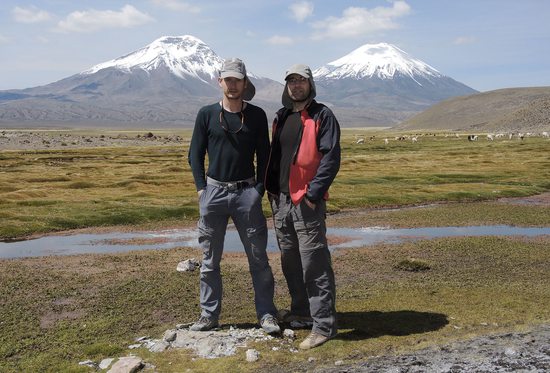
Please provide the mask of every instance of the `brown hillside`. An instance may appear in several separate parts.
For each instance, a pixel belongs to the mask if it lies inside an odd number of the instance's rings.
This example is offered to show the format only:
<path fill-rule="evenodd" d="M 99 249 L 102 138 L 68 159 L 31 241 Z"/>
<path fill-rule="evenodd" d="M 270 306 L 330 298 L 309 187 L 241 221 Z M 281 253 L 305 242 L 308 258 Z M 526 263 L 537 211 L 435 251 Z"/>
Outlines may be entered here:
<path fill-rule="evenodd" d="M 399 125 L 397 129 L 408 130 L 449 130 L 460 131 L 493 132 L 527 131 L 532 132 L 548 131 L 550 127 L 550 87 L 534 87 L 530 88 L 511 88 L 497 90 L 449 99 L 433 106 Z"/>

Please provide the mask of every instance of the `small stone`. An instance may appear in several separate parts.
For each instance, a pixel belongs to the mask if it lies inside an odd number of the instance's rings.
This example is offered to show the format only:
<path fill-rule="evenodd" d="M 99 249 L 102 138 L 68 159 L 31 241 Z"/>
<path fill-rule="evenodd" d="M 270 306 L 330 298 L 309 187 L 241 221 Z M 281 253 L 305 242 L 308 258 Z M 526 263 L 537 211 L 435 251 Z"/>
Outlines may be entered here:
<path fill-rule="evenodd" d="M 143 345 L 140 343 L 138 344 L 133 344 L 128 346 L 129 349 L 136 349 L 141 347 Z"/>
<path fill-rule="evenodd" d="M 122 357 L 118 359 L 107 373 L 133 373 L 137 371 L 142 368 L 143 364 L 141 358 L 133 356 L 129 356 L 125 357 Z"/>
<path fill-rule="evenodd" d="M 161 352 L 165 351 L 170 345 L 171 344 L 165 341 L 158 341 L 149 347 L 149 351 L 154 353 Z"/>
<path fill-rule="evenodd" d="M 163 338 L 163 340 L 167 342 L 171 342 L 175 340 L 177 335 L 177 334 L 176 330 L 168 330 L 164 333 Z"/>
<path fill-rule="evenodd" d="M 506 348 L 504 352 L 505 355 L 508 356 L 513 356 L 517 354 L 517 351 L 513 348 Z"/>
<path fill-rule="evenodd" d="M 246 352 L 246 361 L 249 362 L 254 362 L 258 360 L 260 355 L 259 351 L 258 351 L 254 349 L 248 349 Z"/>
<path fill-rule="evenodd" d="M 114 360 L 114 358 L 105 358 L 107 359 L 103 359 L 99 364 L 99 369 L 100 369 L 104 370 L 108 368 Z"/>
<path fill-rule="evenodd" d="M 90 360 L 86 360 L 78 363 L 82 366 L 87 366 L 91 368 L 95 368 L 97 367 L 96 363 Z"/>
<path fill-rule="evenodd" d="M 283 332 L 283 337 L 291 339 L 295 339 L 295 334 L 294 330 L 290 329 L 285 329 Z"/>
<path fill-rule="evenodd" d="M 195 258 L 192 258 L 179 262 L 176 269 L 178 272 L 182 272 L 193 271 L 197 268 L 199 267 L 199 263 L 197 262 Z"/>
<path fill-rule="evenodd" d="M 344 364 L 345 363 L 341 360 L 335 361 L 335 366 L 340 366 Z"/>

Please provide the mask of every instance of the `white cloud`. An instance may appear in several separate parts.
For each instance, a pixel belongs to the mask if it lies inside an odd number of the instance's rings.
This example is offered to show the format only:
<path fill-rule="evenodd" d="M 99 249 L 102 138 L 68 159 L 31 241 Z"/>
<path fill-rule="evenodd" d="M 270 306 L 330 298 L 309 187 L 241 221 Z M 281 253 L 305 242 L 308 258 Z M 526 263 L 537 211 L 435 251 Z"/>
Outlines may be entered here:
<path fill-rule="evenodd" d="M 24 23 L 35 23 L 44 22 L 48 21 L 52 19 L 52 15 L 46 11 L 38 9 L 38 8 L 33 6 L 26 8 L 24 8 L 17 6 L 12 9 L 12 14 L 14 18 L 17 22 Z"/>
<path fill-rule="evenodd" d="M 71 13 L 63 20 L 58 23 L 58 29 L 62 31 L 75 32 L 90 32 L 108 28 L 130 28 L 154 21 L 152 17 L 145 13 L 141 12 L 134 7 L 127 4 L 118 11 L 108 10 L 96 10 L 76 11 Z"/>
<path fill-rule="evenodd" d="M 458 45 L 462 45 L 475 43 L 478 40 L 474 37 L 470 36 L 461 36 L 454 39 L 453 44 Z"/>
<path fill-rule="evenodd" d="M 313 14 L 314 6 L 315 5 L 311 2 L 305 1 L 300 1 L 302 2 L 293 3 L 292 5 L 288 6 L 292 13 L 292 18 L 293 18 L 299 22 L 303 22 L 305 19 Z"/>
<path fill-rule="evenodd" d="M 176 0 L 151 0 L 151 2 L 157 6 L 165 8 L 172 10 L 179 11 L 194 13 L 200 13 L 200 8 L 187 2 Z"/>
<path fill-rule="evenodd" d="M 329 17 L 325 20 L 316 22 L 312 24 L 313 28 L 319 30 L 312 36 L 316 39 L 331 38 L 346 38 L 360 36 L 373 32 L 399 28 L 395 20 L 410 13 L 411 7 L 404 1 L 394 1 L 391 7 L 378 7 L 371 9 L 355 7 L 351 7 L 344 10 L 341 17 Z"/>
<path fill-rule="evenodd" d="M 274 35 L 267 40 L 268 43 L 272 45 L 290 45 L 294 43 L 294 40 L 290 37 L 275 35 Z"/>
<path fill-rule="evenodd" d="M 4 44 L 9 42 L 10 40 L 9 38 L 1 34 L 0 35 L 0 44 Z"/>

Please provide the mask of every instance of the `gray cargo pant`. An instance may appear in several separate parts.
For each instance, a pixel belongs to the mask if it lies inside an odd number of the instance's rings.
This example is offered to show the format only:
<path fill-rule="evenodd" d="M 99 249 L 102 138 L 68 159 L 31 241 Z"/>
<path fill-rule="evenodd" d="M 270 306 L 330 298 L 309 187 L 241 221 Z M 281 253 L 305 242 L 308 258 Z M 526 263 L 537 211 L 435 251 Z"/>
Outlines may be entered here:
<path fill-rule="evenodd" d="M 331 263 L 331 257 L 326 238 L 326 226 L 325 222 L 326 204 L 324 200 L 318 202 L 314 211 L 303 200 L 297 207 L 293 204 L 289 196 L 281 194 L 276 198 L 272 198 L 271 203 L 275 230 L 281 254 L 281 265 L 288 287 L 291 298 L 291 313 L 303 316 L 310 316 L 314 319 L 312 331 L 327 336 L 334 336 L 337 332 L 335 300 L 336 302 L 335 279 Z"/>
<path fill-rule="evenodd" d="M 201 315 L 218 320 L 221 312 L 222 296 L 222 282 L 220 266 L 224 245 L 224 240 L 229 217 L 231 217 L 236 227 L 248 258 L 248 262 L 255 294 L 255 304 L 258 321 L 266 314 L 276 315 L 276 309 L 273 301 L 274 291 L 274 279 L 266 252 L 267 242 L 267 231 L 266 220 L 262 210 L 260 195 L 253 186 L 232 190 L 208 184 L 206 188 L 199 198 L 200 216 L 198 224 L 199 238 L 199 243 L 203 251 L 203 259 L 200 271 L 200 295 Z"/>

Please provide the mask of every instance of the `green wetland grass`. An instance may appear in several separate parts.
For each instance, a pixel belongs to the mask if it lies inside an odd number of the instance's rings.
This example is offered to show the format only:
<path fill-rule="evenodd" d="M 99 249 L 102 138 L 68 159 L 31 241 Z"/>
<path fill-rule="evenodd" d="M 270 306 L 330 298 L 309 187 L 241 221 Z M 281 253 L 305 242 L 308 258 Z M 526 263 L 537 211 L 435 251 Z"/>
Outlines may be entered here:
<path fill-rule="evenodd" d="M 47 149 L 0 152 L 0 208 L 4 221 L 0 228 L 0 238 L 14 238 L 69 229 L 123 225 L 194 223 L 198 215 L 195 189 L 187 159 L 188 142 L 191 132 L 185 130 L 182 136 L 186 140 L 179 146 L 159 146 L 65 149 Z M 333 185 L 328 208 L 331 213 L 344 210 L 427 204 L 440 201 L 455 202 L 489 201 L 502 197 L 515 197 L 532 195 L 550 190 L 550 141 L 540 138 L 528 138 L 523 141 L 488 141 L 468 142 L 465 137 L 421 136 L 416 144 L 409 140 L 396 141 L 391 133 L 377 132 L 372 133 L 346 129 L 342 132 L 342 163 L 340 172 Z M 368 138 L 363 144 L 356 144 L 358 135 Z M 383 141 L 384 137 L 390 140 L 386 146 Z M 266 202 L 265 207 L 266 215 L 270 213 Z"/>
<path fill-rule="evenodd" d="M 77 362 L 136 354 L 155 365 L 158 372 L 209 372 L 220 369 L 230 372 L 300 372 L 333 365 L 338 359 L 350 364 L 377 355 L 396 354 L 450 341 L 463 340 L 478 335 L 526 329 L 550 321 L 550 237 L 457 237 L 334 251 L 333 260 L 337 282 L 337 304 L 340 333 L 337 338 L 312 351 L 291 353 L 286 349 L 272 350 L 280 345 L 278 340 L 252 344 L 262 355 L 256 363 L 247 363 L 242 349 L 233 357 L 197 360 L 188 350 L 176 350 L 154 354 L 144 349 L 128 350 L 135 338 L 147 335 L 157 339 L 178 323 L 192 322 L 198 315 L 198 272 L 184 274 L 174 271 L 178 262 L 189 257 L 201 258 L 199 250 L 184 248 L 99 255 L 82 255 L 0 260 L 0 372 L 90 372 L 90 368 L 79 366 Z M 392 140 L 396 134 L 345 128 L 342 138 L 343 154 L 342 168 L 331 191 L 328 225 L 349 227 L 376 226 L 407 227 L 505 224 L 527 226 L 550 226 L 550 206 L 502 203 L 495 200 L 501 197 L 523 197 L 550 191 L 550 141 L 531 137 L 523 141 L 467 142 L 466 137 L 420 136 L 417 142 Z M 194 225 L 197 217 L 196 194 L 186 157 L 186 141 L 180 146 L 164 146 L 0 151 L 0 237 L 6 239 L 78 228 L 119 230 Z M 221 323 L 225 326 L 255 324 L 252 287 L 245 256 L 241 253 L 225 253 L 222 268 L 224 283 L 224 300 Z M 269 255 L 276 280 L 276 305 L 282 309 L 290 305 L 277 253 Z M 308 332 L 298 330 L 296 345 Z M 366 137 L 365 144 L 356 144 L 357 137 Z"/>

